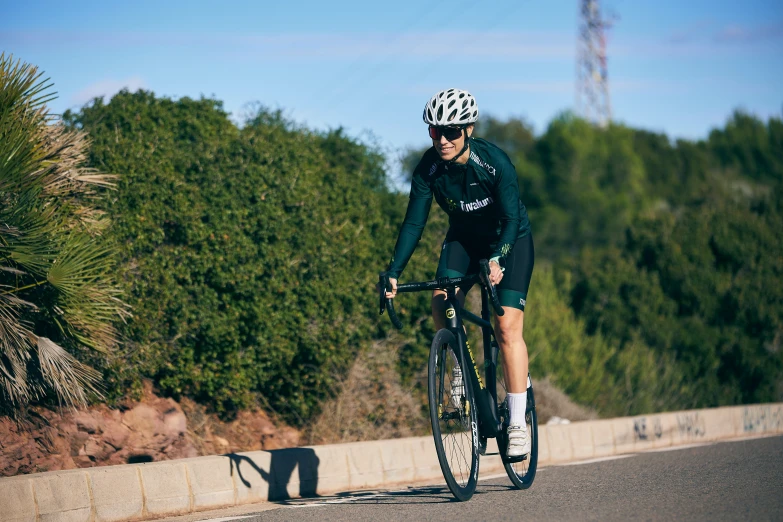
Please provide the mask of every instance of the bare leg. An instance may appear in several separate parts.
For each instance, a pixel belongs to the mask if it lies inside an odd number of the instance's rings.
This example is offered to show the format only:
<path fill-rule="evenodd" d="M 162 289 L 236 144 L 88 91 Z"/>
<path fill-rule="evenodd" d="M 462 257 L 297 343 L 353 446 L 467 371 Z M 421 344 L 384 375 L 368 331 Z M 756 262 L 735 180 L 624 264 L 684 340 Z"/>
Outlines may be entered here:
<path fill-rule="evenodd" d="M 518 309 L 509 307 L 503 307 L 505 313 L 502 317 L 495 316 L 495 334 L 504 359 L 503 370 L 508 393 L 524 393 L 527 389 L 528 361 L 528 352 L 523 336 L 523 326 L 524 312 Z"/>

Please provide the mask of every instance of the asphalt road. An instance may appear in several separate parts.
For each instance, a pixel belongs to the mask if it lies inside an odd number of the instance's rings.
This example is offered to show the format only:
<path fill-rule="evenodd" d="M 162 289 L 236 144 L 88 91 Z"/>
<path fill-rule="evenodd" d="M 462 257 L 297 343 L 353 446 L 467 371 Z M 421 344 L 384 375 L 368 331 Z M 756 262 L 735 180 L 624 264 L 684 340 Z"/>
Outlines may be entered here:
<path fill-rule="evenodd" d="M 536 520 L 707 520 L 712 521 L 733 520 L 783 520 L 783 437 L 773 437 L 727 442 L 663 451 L 641 453 L 622 458 L 560 466 L 550 466 L 540 470 L 531 489 L 524 491 L 513 489 L 505 476 L 481 481 L 472 501 L 462 503 L 454 501 L 446 486 L 423 486 L 380 492 L 357 492 L 311 499 L 301 499 L 266 505 L 263 511 L 235 516 L 217 513 L 208 514 L 209 520 L 252 522 L 271 521 L 324 522 L 353 520 L 413 521 Z"/>

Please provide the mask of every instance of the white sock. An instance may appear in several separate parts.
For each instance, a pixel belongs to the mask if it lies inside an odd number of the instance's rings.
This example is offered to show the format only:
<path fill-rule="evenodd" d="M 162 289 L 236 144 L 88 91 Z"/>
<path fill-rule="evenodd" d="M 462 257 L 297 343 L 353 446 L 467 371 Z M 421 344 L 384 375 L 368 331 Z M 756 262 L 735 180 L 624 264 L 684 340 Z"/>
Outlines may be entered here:
<path fill-rule="evenodd" d="M 525 415 L 526 405 L 526 400 L 527 392 L 521 393 L 507 393 L 507 398 L 510 415 L 510 425 L 516 425 L 520 426 L 524 429 L 526 429 Z"/>

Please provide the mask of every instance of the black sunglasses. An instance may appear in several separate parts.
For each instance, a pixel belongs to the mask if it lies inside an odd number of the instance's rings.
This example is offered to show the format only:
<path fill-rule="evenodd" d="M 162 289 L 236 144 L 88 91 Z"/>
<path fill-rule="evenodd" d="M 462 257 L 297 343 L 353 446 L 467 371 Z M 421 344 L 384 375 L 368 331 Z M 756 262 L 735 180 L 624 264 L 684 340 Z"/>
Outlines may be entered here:
<path fill-rule="evenodd" d="M 429 129 L 429 136 L 434 140 L 440 140 L 442 135 L 444 137 L 449 141 L 453 141 L 459 139 L 463 134 L 463 127 L 443 126 L 434 126 L 430 125 L 428 131 Z"/>

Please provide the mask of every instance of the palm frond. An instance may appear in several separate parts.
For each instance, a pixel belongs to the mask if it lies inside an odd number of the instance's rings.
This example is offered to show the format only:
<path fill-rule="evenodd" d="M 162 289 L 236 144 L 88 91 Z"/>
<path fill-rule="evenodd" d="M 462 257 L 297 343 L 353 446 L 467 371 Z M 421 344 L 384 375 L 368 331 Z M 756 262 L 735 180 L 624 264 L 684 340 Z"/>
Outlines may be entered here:
<path fill-rule="evenodd" d="M 116 175 L 105 174 L 82 166 L 86 160 L 85 152 L 90 144 L 85 133 L 67 129 L 61 124 L 47 126 L 45 139 L 49 152 L 47 156 L 42 159 L 42 170 L 38 173 L 42 178 L 42 184 L 47 195 L 51 196 L 70 197 L 77 195 L 81 198 L 93 194 L 93 187 L 110 188 L 115 186 Z"/>
<path fill-rule="evenodd" d="M 48 116 L 45 104 L 53 99 L 55 94 L 45 92 L 51 87 L 34 66 L 24 64 L 19 59 L 14 63 L 12 57 L 2 53 L 0 57 L 0 192 L 24 190 L 35 182 L 27 176 L 36 170 L 35 166 L 46 153 L 45 144 L 40 138 L 46 131 Z"/>
<path fill-rule="evenodd" d="M 2 242 L 0 249 L 0 260 L 7 266 L 14 265 L 18 268 L 22 268 L 40 278 L 44 278 L 52 262 L 54 249 L 51 238 L 56 236 L 59 224 L 53 208 L 39 210 L 39 202 L 35 195 L 29 191 L 18 195 L 14 200 L 12 205 L 0 212 L 0 217 L 5 225 L 0 231 Z"/>
<path fill-rule="evenodd" d="M 27 365 L 31 359 L 32 346 L 30 342 L 30 332 L 20 318 L 21 309 L 27 306 L 34 306 L 12 295 L 0 295 L 0 390 L 10 401 L 15 403 L 28 401 L 33 397 L 27 378 Z"/>
<path fill-rule="evenodd" d="M 130 316 L 129 308 L 119 299 L 120 291 L 110 282 L 111 248 L 97 242 L 88 234 L 72 230 L 65 237 L 54 260 L 48 268 L 45 280 L 57 291 L 55 315 L 53 319 L 63 336 L 73 338 L 83 345 L 105 353 L 118 343 L 117 332 L 113 324 L 116 320 L 123 320 Z"/>
<path fill-rule="evenodd" d="M 13 274 L 17 276 L 25 275 L 26 273 L 18 269 L 11 267 L 0 266 L 0 271 L 1 271 Z"/>
<path fill-rule="evenodd" d="M 99 390 L 101 373 L 81 363 L 61 347 L 46 337 L 37 337 L 37 343 L 38 358 L 42 376 L 46 382 L 67 405 L 74 406 L 88 403 L 87 392 L 91 392 L 97 396 L 103 397 Z"/>
<path fill-rule="evenodd" d="M 121 300 L 111 272 L 113 265 L 112 251 L 99 240 L 109 221 L 107 215 L 94 207 L 95 200 L 114 185 L 115 176 L 84 167 L 88 145 L 86 134 L 69 130 L 49 115 L 46 105 L 56 95 L 49 92 L 51 85 L 36 68 L 2 53 L 0 57 L 0 394 L 15 405 L 39 398 L 50 391 L 68 405 L 85 404 L 90 393 L 98 395 L 99 373 L 85 365 L 63 347 L 83 346 L 108 353 L 118 342 L 114 323 L 130 316 L 129 309 Z"/>

